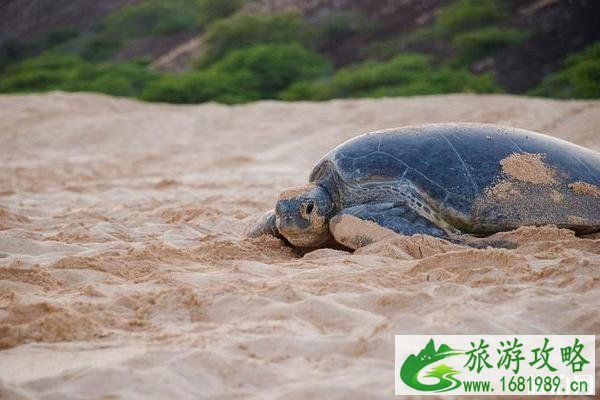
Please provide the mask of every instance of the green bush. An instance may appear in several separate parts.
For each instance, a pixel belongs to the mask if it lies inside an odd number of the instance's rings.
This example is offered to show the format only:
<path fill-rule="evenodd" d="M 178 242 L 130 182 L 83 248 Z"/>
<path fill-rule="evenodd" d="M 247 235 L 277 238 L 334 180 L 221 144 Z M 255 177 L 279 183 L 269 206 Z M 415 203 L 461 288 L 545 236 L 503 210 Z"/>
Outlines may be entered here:
<path fill-rule="evenodd" d="M 42 91 L 59 89 L 61 84 L 69 82 L 75 78 L 77 74 L 77 70 L 80 65 L 80 61 L 74 56 L 65 56 L 54 54 L 44 54 L 46 55 L 28 59 L 7 69 L 0 80 L 0 92 L 19 92 Z"/>
<path fill-rule="evenodd" d="M 0 92 L 31 92 L 55 90 L 74 91 L 94 91 L 121 96 L 135 96 L 139 95 L 148 82 L 159 77 L 156 73 L 148 71 L 144 66 L 133 63 L 111 64 L 93 64 L 83 61 L 76 56 L 50 53 L 46 53 L 37 57 L 28 59 L 19 64 L 10 67 L 2 75 L 0 81 Z"/>
<path fill-rule="evenodd" d="M 464 64 L 470 64 L 491 55 L 500 50 L 509 46 L 522 44 L 530 36 L 527 32 L 515 29 L 503 29 L 496 27 L 489 27 L 477 30 L 459 33 L 454 36 L 452 40 L 452 44 L 455 52 L 455 56 L 459 63 Z"/>
<path fill-rule="evenodd" d="M 169 34 L 185 30 L 193 29 L 198 25 L 197 17 L 199 6 L 197 0 L 146 0 L 139 3 L 125 6 L 110 14 L 103 22 L 101 28 L 102 34 L 110 37 L 127 38 L 144 36 Z"/>
<path fill-rule="evenodd" d="M 465 32 L 476 31 L 487 28 L 494 27 L 507 21 L 509 16 L 503 0 L 454 0 L 452 3 L 441 8 L 433 24 L 422 27 L 408 33 L 398 40 L 389 43 L 373 44 L 371 52 L 388 52 L 396 47 L 406 48 L 416 44 L 440 40 L 447 40 L 451 41 L 457 34 Z"/>
<path fill-rule="evenodd" d="M 431 57 L 423 54 L 413 53 L 408 53 L 398 56 L 386 62 L 368 61 L 359 65 L 347 67 L 340 70 L 333 76 L 331 81 L 334 86 L 342 97 L 346 97 L 379 87 L 384 86 L 400 85 L 411 81 L 415 78 L 426 72 L 430 69 L 431 61 Z"/>
<path fill-rule="evenodd" d="M 345 40 L 354 35 L 366 33 L 373 30 L 376 25 L 358 11 L 339 11 L 326 14 L 316 21 L 317 29 L 317 41 L 320 47 L 330 47 L 341 41 Z"/>
<path fill-rule="evenodd" d="M 230 53 L 221 61 L 215 64 L 213 68 L 229 74 L 235 74 L 241 71 L 247 72 L 252 78 L 252 84 L 260 93 L 263 99 L 275 99 L 281 91 L 296 81 L 309 80 L 325 77 L 331 70 L 331 65 L 325 58 L 296 44 L 263 44 Z"/>
<path fill-rule="evenodd" d="M 95 32 L 84 40 L 82 48 L 79 52 L 83 58 L 89 61 L 96 62 L 107 60 L 130 40 L 141 37 L 166 35 L 196 28 L 199 24 L 197 16 L 199 7 L 198 0 L 145 0 L 138 3 L 124 6 L 109 14 L 96 28 Z"/>
<path fill-rule="evenodd" d="M 178 103 L 200 103 L 210 101 L 232 104 L 260 99 L 260 93 L 252 91 L 248 84 L 252 80 L 251 76 L 243 72 L 235 74 L 230 74 L 211 69 L 204 71 L 197 71 L 165 76 L 160 80 L 150 83 L 141 96 L 142 100 Z"/>
<path fill-rule="evenodd" d="M 431 46 L 431 42 L 437 42 L 441 41 L 440 46 L 446 46 L 446 41 L 453 45 L 456 61 L 463 64 L 483 58 L 504 47 L 515 44 L 520 44 L 528 37 L 528 33 L 520 30 L 501 28 L 502 24 L 508 21 L 509 15 L 504 0 L 456 0 L 446 6 L 442 7 L 434 23 L 417 29 L 399 37 L 371 43 L 363 51 L 368 56 L 383 59 L 388 58 L 411 47 Z"/>
<path fill-rule="evenodd" d="M 363 58 L 368 59 L 366 58 L 381 60 L 389 59 L 393 57 L 404 50 L 406 46 L 405 45 L 407 41 L 402 37 L 396 37 L 388 39 L 375 40 L 367 44 L 360 48 L 360 53 Z M 408 38 L 412 40 L 412 37 Z"/>
<path fill-rule="evenodd" d="M 276 44 L 264 44 L 232 52 L 206 70 L 165 77 L 149 86 L 142 95 L 144 100 L 183 103 L 198 103 L 208 101 L 216 101 L 231 104 L 263 99 L 277 99 L 280 92 L 296 81 L 316 79 L 325 76 L 330 70 L 331 66 L 327 60 L 297 44 L 288 45 Z"/>
<path fill-rule="evenodd" d="M 450 93 L 497 93 L 502 91 L 494 82 L 493 77 L 489 74 L 475 75 L 465 70 L 456 70 L 445 67 L 435 71 L 430 75 L 428 80 L 412 81 L 401 85 L 387 86 L 381 87 L 361 93 L 356 97 L 392 97 L 403 96 L 428 95 Z"/>
<path fill-rule="evenodd" d="M 79 32 L 75 29 L 69 28 L 55 28 L 47 31 L 44 35 L 43 43 L 45 48 L 47 49 L 63 43 L 73 39 L 79 36 Z"/>
<path fill-rule="evenodd" d="M 600 42 L 596 42 L 581 52 L 570 56 L 564 61 L 564 68 L 546 77 L 539 86 L 529 92 L 532 95 L 567 99 L 570 98 L 580 98 L 585 99 L 600 98 Z"/>
<path fill-rule="evenodd" d="M 319 101 L 328 100 L 337 97 L 335 88 L 334 87 L 329 80 L 318 80 L 316 81 L 300 81 L 291 85 L 280 94 L 280 98 L 285 101 L 300 101 L 304 100 L 315 101 Z"/>
<path fill-rule="evenodd" d="M 450 35 L 455 33 L 478 29 L 487 27 L 493 24 L 504 22 L 509 16 L 503 1 L 495 0 L 458 0 L 448 6 L 442 8 L 434 24 L 443 34 Z"/>
<path fill-rule="evenodd" d="M 19 62 L 25 58 L 32 55 L 36 51 L 37 47 L 32 43 L 25 42 L 15 39 L 9 39 L 0 44 L 0 72 L 6 68 L 10 65 L 14 64 Z"/>
<path fill-rule="evenodd" d="M 358 65 L 344 68 L 335 73 L 329 81 L 320 81 L 312 83 L 302 82 L 293 85 L 282 94 L 282 98 L 288 100 L 321 100 L 342 97 L 374 97 L 463 92 L 489 93 L 501 91 L 489 75 L 475 75 L 465 70 L 455 70 L 448 67 L 437 67 L 429 56 L 417 53 L 405 53 L 385 62 L 368 61 Z"/>
<path fill-rule="evenodd" d="M 202 66 L 207 66 L 219 60 L 231 51 L 250 47 L 257 44 L 272 43 L 279 43 L 284 44 L 299 43 L 308 47 L 312 45 L 314 38 L 314 29 L 304 21 L 302 17 L 296 14 L 247 15 L 237 14 L 231 17 L 216 22 L 210 26 L 206 34 L 206 50 L 198 63 Z"/>
<path fill-rule="evenodd" d="M 148 69 L 143 65 L 133 62 L 126 63 L 104 64 L 99 64 L 82 68 L 75 81 L 70 85 L 66 86 L 65 90 L 74 91 L 95 91 L 120 96 L 126 96 L 135 97 L 140 95 L 148 83 L 160 77 L 160 74 Z"/>
<path fill-rule="evenodd" d="M 114 38 L 104 35 L 95 35 L 88 38 L 84 38 L 84 42 L 80 52 L 81 56 L 87 61 L 94 62 L 98 62 L 106 60 L 122 47 L 123 43 L 123 40 L 119 38 Z"/>
<path fill-rule="evenodd" d="M 77 30 L 66 28 L 49 29 L 42 37 L 36 40 L 25 41 L 23 40 L 12 38 L 5 39 L 0 46 L 0 71 L 11 65 L 17 64 L 25 59 L 38 54 L 45 49 L 53 49 L 62 44 L 76 38 L 80 34 Z"/>
<path fill-rule="evenodd" d="M 199 16 L 201 23 L 207 25 L 217 20 L 228 17 L 234 13 L 246 3 L 246 0 L 198 0 Z"/>

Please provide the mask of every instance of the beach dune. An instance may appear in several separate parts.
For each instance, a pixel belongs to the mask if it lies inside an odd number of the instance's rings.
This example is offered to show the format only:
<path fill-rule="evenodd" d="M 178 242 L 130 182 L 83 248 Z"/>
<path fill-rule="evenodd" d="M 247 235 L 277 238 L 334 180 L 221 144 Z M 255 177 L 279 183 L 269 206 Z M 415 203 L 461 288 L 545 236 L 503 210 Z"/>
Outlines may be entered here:
<path fill-rule="evenodd" d="M 275 201 L 278 193 L 286 187 L 304 184 L 314 163 L 331 148 L 360 133 L 412 124 L 462 121 L 495 123 L 543 132 L 600 151 L 600 101 L 559 101 L 500 95 L 453 95 L 371 100 L 338 100 L 321 103 L 289 103 L 265 101 L 235 107 L 213 104 L 190 106 L 150 104 L 102 95 L 56 93 L 0 96 L 0 399 L 168 399 L 390 399 L 394 391 L 394 334 L 600 334 L 600 234 L 577 238 L 571 231 L 550 227 L 526 227 L 497 236 L 518 243 L 515 249 L 473 249 L 425 236 L 393 237 L 350 252 L 337 249 L 321 249 L 303 254 L 270 237 L 249 239 L 244 234 Z"/>

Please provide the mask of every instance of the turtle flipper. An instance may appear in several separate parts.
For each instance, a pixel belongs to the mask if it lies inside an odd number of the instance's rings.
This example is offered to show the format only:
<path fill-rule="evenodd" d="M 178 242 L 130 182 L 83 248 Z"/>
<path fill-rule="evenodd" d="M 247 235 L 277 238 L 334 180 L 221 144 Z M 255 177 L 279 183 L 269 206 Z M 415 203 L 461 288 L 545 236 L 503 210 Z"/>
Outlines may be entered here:
<path fill-rule="evenodd" d="M 393 230 L 395 232 L 408 236 L 416 234 L 424 234 L 444 238 L 447 234 L 441 229 L 426 219 L 420 216 L 414 211 L 405 205 L 391 202 L 389 203 L 384 203 L 368 204 L 352 207 L 342 210 L 339 214 L 346 214 L 355 216 L 361 219 L 372 221 L 383 227 Z"/>
<path fill-rule="evenodd" d="M 271 210 L 266 213 L 263 216 L 256 225 L 252 228 L 248 234 L 248 236 L 253 237 L 259 237 L 263 235 L 271 235 L 275 236 L 279 238 L 283 238 L 278 229 L 276 223 L 276 215 L 274 210 Z"/>
<path fill-rule="evenodd" d="M 396 234 L 400 234 L 408 236 L 416 234 L 424 234 L 442 238 L 446 238 L 446 233 L 435 225 L 404 205 L 395 203 L 378 203 L 374 204 L 367 204 L 348 208 L 341 211 L 330 222 L 330 230 L 337 242 L 355 249 L 376 241 L 382 240 L 391 237 Z"/>

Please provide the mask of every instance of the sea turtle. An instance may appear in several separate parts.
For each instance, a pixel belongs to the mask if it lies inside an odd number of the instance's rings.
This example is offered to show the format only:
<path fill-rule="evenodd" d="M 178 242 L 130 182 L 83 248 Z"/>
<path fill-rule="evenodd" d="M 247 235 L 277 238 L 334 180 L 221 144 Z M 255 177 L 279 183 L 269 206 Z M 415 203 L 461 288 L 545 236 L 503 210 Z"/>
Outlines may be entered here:
<path fill-rule="evenodd" d="M 363 134 L 340 145 L 325 155 L 313 168 L 307 186 L 286 190 L 279 196 L 275 210 L 268 212 L 249 235 L 254 236 L 269 234 L 284 238 L 292 245 L 298 247 L 318 247 L 334 240 L 349 247 L 356 248 L 394 231 L 403 235 L 424 234 L 459 242 L 471 237 L 483 237 L 496 232 L 510 230 L 526 225 L 542 225 L 551 224 L 583 234 L 600 231 L 600 153 L 545 135 L 525 130 L 488 124 L 447 123 L 405 127 Z"/>

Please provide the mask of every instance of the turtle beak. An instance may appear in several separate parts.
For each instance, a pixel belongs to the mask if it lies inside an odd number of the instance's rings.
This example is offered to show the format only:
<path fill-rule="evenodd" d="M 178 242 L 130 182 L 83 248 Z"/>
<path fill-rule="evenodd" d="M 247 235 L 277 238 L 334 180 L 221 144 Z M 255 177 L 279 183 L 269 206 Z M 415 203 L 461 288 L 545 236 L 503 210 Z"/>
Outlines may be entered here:
<path fill-rule="evenodd" d="M 293 235 L 302 233 L 302 232 L 310 227 L 310 222 L 306 220 L 301 216 L 299 211 L 300 207 L 300 201 L 296 199 L 285 201 L 280 201 L 277 207 L 277 225 L 280 232 Z"/>
<path fill-rule="evenodd" d="M 295 214 L 290 214 L 286 213 L 278 216 L 277 221 L 277 226 L 280 232 L 285 232 L 286 235 L 292 235 L 301 234 L 304 230 L 308 228 L 309 223 L 301 217 Z"/>

